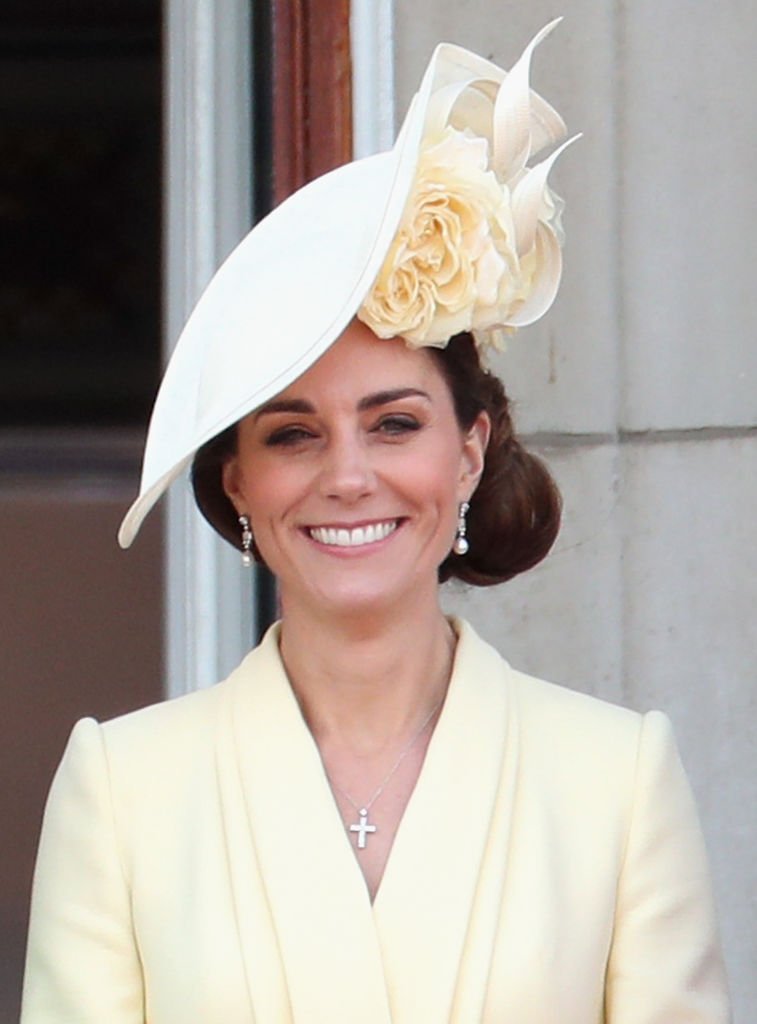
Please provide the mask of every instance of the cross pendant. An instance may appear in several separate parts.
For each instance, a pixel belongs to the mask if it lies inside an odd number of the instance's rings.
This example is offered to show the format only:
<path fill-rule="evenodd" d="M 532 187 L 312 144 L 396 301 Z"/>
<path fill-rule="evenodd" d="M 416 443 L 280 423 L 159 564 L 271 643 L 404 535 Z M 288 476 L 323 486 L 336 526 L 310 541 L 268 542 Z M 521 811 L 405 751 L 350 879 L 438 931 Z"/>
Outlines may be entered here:
<path fill-rule="evenodd" d="M 376 832 L 378 827 L 367 823 L 368 811 L 365 807 L 359 810 L 359 823 L 349 825 L 349 832 L 358 834 L 357 847 L 363 850 L 366 846 L 366 840 L 367 834 Z"/>

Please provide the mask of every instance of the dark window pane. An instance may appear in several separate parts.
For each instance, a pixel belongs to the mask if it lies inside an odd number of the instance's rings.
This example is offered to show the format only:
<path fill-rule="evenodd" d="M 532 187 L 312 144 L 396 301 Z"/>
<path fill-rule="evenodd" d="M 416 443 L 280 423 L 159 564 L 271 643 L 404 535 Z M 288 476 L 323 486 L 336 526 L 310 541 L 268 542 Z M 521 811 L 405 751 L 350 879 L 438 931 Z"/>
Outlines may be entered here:
<path fill-rule="evenodd" d="M 80 3 L 65 5 L 66 18 L 60 17 L 61 4 L 6 4 L 0 22 L 0 232 L 4 266 L 0 278 L 0 426 L 124 425 L 144 422 L 158 382 L 160 351 L 160 4 Z"/>

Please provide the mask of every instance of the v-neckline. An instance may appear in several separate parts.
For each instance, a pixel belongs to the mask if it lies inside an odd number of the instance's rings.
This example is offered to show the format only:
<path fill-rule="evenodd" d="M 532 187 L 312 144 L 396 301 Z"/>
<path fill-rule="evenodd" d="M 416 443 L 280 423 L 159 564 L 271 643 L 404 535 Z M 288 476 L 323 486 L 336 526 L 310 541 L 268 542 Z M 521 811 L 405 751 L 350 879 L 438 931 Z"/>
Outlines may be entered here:
<path fill-rule="evenodd" d="M 507 703 L 500 658 L 467 627 L 458 628 L 459 639 L 448 694 L 413 791 L 403 812 L 373 904 L 327 779 L 316 744 L 305 723 L 281 663 L 275 633 L 244 664 L 234 691 L 232 718 L 238 768 L 251 835 L 282 958 L 295 1020 L 348 1019 L 359 1005 L 363 1024 L 418 1020 L 418 997 L 425 1000 L 422 1018 L 448 1020 L 493 808 L 501 778 Z"/>

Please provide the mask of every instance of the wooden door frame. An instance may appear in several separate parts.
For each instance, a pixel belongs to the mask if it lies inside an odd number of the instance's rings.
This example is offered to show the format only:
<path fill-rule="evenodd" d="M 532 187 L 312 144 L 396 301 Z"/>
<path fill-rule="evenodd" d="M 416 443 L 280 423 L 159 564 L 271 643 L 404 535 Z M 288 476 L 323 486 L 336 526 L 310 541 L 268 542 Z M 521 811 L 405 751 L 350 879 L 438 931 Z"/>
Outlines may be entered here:
<path fill-rule="evenodd" d="M 272 197 L 275 205 L 308 181 L 352 159 L 352 77 L 350 35 L 350 0 L 271 0 L 273 49 Z"/>

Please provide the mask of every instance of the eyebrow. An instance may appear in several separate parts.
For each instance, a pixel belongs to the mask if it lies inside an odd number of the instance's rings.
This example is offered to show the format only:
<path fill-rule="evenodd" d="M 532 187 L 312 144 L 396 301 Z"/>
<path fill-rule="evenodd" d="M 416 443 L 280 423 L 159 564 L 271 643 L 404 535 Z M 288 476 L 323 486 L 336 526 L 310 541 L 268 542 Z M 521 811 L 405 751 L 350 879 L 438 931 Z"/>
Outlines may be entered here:
<path fill-rule="evenodd" d="M 427 392 L 419 389 L 408 387 L 381 391 L 365 397 L 358 402 L 358 409 L 361 411 L 370 409 L 409 397 L 421 397 L 430 401 L 430 397 Z"/>
<path fill-rule="evenodd" d="M 357 407 L 359 411 L 365 411 L 409 397 L 420 397 L 430 401 L 430 395 L 423 390 L 409 387 L 390 389 L 371 394 L 359 400 Z M 284 413 L 307 414 L 315 414 L 316 410 L 312 403 L 304 399 L 294 399 L 275 399 L 265 405 L 255 413 L 255 421 L 265 414 Z"/>
<path fill-rule="evenodd" d="M 300 399 L 281 399 L 271 401 L 259 409 L 253 416 L 256 421 L 263 415 L 275 413 L 290 413 L 311 414 L 315 413 L 315 409 L 310 402 Z"/>

